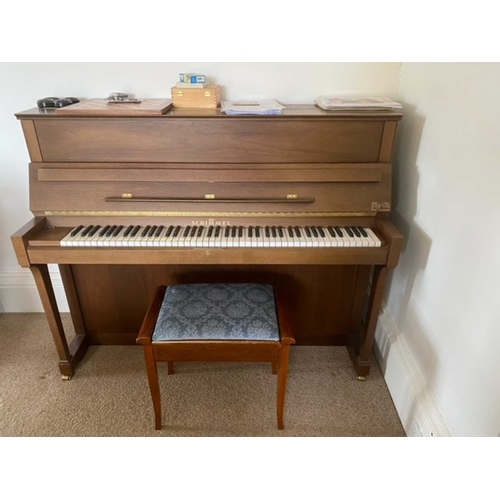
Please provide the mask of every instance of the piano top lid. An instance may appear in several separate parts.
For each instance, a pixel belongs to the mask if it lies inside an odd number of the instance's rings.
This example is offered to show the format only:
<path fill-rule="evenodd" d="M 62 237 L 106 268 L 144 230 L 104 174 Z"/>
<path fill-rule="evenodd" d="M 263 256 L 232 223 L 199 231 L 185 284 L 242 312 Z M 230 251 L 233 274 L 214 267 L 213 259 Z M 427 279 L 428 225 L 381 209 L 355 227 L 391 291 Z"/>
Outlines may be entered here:
<path fill-rule="evenodd" d="M 401 111 L 393 109 L 372 111 L 326 111 L 312 104 L 284 104 L 285 108 L 281 115 L 247 115 L 229 116 L 222 112 L 220 108 L 215 109 L 193 108 L 172 108 L 163 115 L 137 114 L 131 118 L 153 118 L 158 119 L 181 118 L 221 118 L 235 120 L 285 119 L 310 118 L 332 120 L 354 120 L 387 119 L 399 121 L 403 115 Z M 69 113 L 62 113 L 55 109 L 45 109 L 33 108 L 14 114 L 19 119 L 76 119 L 92 119 L 99 118 L 130 119 L 132 116 L 121 117 L 103 112 L 102 115 L 76 116 Z"/>

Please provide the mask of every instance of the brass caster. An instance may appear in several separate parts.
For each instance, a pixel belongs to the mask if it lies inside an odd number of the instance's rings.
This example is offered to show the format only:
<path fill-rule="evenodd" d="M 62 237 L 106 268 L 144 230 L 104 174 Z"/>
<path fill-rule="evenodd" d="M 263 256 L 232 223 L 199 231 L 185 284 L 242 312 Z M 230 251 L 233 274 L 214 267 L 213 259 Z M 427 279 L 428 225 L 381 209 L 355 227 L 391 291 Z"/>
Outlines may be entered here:
<path fill-rule="evenodd" d="M 357 380 L 360 381 L 366 381 L 366 377 L 364 376 L 357 376 Z"/>
<path fill-rule="evenodd" d="M 62 375 L 62 380 L 70 380 L 72 376 L 70 375 Z"/>

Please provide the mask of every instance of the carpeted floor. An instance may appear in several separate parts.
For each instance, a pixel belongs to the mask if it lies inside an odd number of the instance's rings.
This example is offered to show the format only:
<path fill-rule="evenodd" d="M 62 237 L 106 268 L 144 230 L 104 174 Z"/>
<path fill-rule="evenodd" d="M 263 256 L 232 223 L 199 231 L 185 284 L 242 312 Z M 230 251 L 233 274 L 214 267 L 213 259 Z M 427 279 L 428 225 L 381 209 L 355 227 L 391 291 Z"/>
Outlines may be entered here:
<path fill-rule="evenodd" d="M 142 348 L 134 346 L 92 346 L 71 381 L 62 381 L 57 366 L 57 356 L 44 314 L 0 314 L 0 436 L 401 436 L 405 435 L 379 368 L 374 360 L 372 372 L 365 383 L 357 381 L 345 347 L 292 347 L 285 414 L 285 431 L 277 431 L 275 409 L 277 380 L 268 364 L 232 363 L 194 363 L 176 364 L 176 374 L 167 377 L 166 364 L 159 365 L 163 407 L 163 430 L 154 431 L 153 412 L 146 376 Z M 69 315 L 64 315 L 65 324 L 69 325 Z"/>

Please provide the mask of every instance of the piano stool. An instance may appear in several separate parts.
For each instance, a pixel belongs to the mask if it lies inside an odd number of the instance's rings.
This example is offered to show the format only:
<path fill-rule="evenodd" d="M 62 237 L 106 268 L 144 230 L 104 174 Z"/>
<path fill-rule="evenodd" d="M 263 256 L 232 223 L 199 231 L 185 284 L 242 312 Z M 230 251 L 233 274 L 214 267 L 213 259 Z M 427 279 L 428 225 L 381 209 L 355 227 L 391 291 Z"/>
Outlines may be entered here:
<path fill-rule="evenodd" d="M 284 429 L 283 415 L 288 369 L 290 346 L 296 342 L 290 327 L 289 314 L 283 294 L 270 285 L 246 283 L 241 284 L 213 283 L 164 286 L 158 287 L 144 319 L 136 342 L 144 347 L 147 375 L 153 403 L 156 430 L 161 429 L 162 421 L 161 398 L 157 367 L 157 362 L 168 362 L 168 375 L 173 374 L 175 361 L 208 362 L 232 361 L 239 362 L 271 362 L 273 374 L 278 374 L 277 402 L 277 423 L 280 430 Z"/>

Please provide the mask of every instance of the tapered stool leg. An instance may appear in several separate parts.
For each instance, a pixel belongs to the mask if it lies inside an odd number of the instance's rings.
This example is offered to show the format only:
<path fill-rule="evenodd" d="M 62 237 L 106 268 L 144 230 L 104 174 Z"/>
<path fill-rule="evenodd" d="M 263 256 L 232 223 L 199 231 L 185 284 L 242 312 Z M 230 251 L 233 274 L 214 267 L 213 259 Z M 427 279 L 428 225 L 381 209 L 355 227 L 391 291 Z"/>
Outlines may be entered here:
<path fill-rule="evenodd" d="M 155 417 L 155 430 L 161 430 L 161 398 L 157 368 L 157 364 L 154 358 L 152 346 L 147 344 L 144 348 L 146 365 L 149 385 L 152 399 Z"/>
<path fill-rule="evenodd" d="M 290 349 L 290 345 L 286 344 L 281 346 L 281 357 L 279 365 L 278 383 L 277 400 L 277 417 L 278 429 L 283 430 L 284 428 L 284 421 L 283 417 L 284 411 L 284 405 L 286 389 L 288 370 L 289 355 Z"/>

